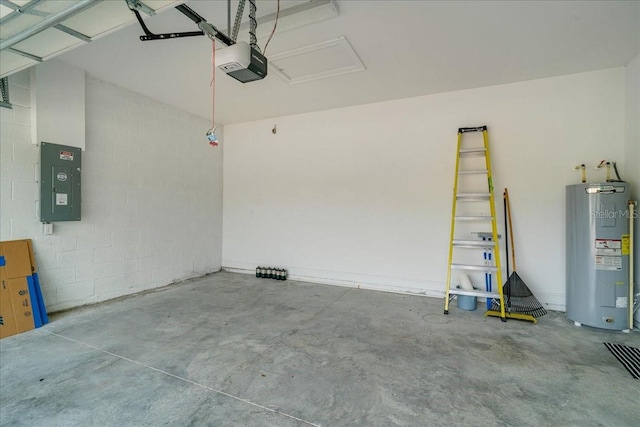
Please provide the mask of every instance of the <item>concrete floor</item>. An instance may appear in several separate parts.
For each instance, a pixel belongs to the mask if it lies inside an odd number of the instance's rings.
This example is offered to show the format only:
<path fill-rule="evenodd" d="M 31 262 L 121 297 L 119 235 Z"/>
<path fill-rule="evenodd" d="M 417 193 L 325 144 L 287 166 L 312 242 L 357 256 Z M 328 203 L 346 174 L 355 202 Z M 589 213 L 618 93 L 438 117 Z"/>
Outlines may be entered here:
<path fill-rule="evenodd" d="M 551 313 L 541 318 L 538 324 L 484 317 L 482 311 L 461 311 L 453 304 L 449 316 L 443 315 L 443 300 L 289 281 L 281 282 L 238 274 L 220 273 L 139 295 L 55 315 L 46 327 L 0 341 L 0 424 L 6 426 L 386 426 L 638 426 L 640 422 L 640 386 L 601 343 L 612 342 L 640 347 L 640 333 L 627 334 L 575 326 L 560 313 Z"/>

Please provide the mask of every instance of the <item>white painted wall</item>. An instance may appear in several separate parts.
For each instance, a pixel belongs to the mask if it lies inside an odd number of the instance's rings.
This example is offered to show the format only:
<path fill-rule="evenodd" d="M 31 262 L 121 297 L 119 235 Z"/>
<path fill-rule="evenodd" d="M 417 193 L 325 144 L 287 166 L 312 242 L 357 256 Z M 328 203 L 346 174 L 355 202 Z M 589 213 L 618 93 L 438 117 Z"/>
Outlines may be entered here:
<path fill-rule="evenodd" d="M 31 121 L 36 125 L 31 128 L 34 135 L 32 143 L 46 142 L 78 147 L 84 150 L 86 138 L 85 127 L 85 71 L 56 60 L 49 60 L 31 68 L 32 73 L 31 101 L 36 107 L 31 109 L 32 114 Z"/>
<path fill-rule="evenodd" d="M 623 176 L 624 179 L 632 184 L 632 195 L 635 200 L 640 199 L 640 53 L 626 67 L 625 91 L 626 95 L 626 129 L 625 156 L 627 167 Z M 634 293 L 640 293 L 639 281 L 640 265 L 638 253 L 640 250 L 640 238 L 637 236 L 640 231 L 640 221 L 636 220 L 635 225 L 636 235 L 635 233 L 634 245 L 636 252 L 634 258 L 635 271 L 636 278 L 635 283 L 636 288 Z M 640 328 L 640 311 L 634 316 L 636 328 Z"/>
<path fill-rule="evenodd" d="M 223 252 L 223 266 L 233 270 L 252 272 L 258 264 L 289 267 L 291 276 L 311 281 L 442 296 L 446 274 L 457 127 L 488 124 L 500 221 L 502 225 L 502 190 L 507 185 L 511 198 L 519 273 L 538 299 L 553 309 L 565 309 L 565 185 L 579 182 L 579 174 L 571 169 L 581 161 L 593 166 L 602 158 L 617 159 L 621 168 L 627 171 L 625 157 L 625 68 L 607 70 L 358 106 L 226 126 L 225 131 Z M 599 173 L 590 168 L 590 181 L 605 179 Z M 277 123 L 277 134 L 271 133 Z"/>
<path fill-rule="evenodd" d="M 219 270 L 221 263 L 222 169 L 222 151 L 210 147 L 203 136 L 210 125 L 208 121 L 88 76 L 86 80 L 86 150 L 83 154 L 82 221 L 54 223 L 54 235 L 44 236 L 37 218 L 36 203 L 39 196 L 35 173 L 39 159 L 39 148 L 31 144 L 30 89 L 29 73 L 25 71 L 9 77 L 11 101 L 15 104 L 13 110 L 1 109 L 1 178 L 0 240 L 24 238 L 33 239 L 46 304 L 49 312 L 109 299 Z"/>

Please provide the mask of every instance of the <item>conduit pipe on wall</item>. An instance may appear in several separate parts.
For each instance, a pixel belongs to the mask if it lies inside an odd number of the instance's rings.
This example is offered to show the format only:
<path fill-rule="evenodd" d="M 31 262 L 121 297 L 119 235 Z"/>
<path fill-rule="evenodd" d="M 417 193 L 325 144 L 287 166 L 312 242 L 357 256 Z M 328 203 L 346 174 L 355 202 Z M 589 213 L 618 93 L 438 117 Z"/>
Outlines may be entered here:
<path fill-rule="evenodd" d="M 628 304 L 629 308 L 629 330 L 632 331 L 634 327 L 634 311 L 635 306 L 634 301 L 634 234 L 634 226 L 635 206 L 637 202 L 633 200 L 628 201 L 629 211 L 629 257 L 629 283 L 630 291 L 629 295 L 630 299 Z"/>

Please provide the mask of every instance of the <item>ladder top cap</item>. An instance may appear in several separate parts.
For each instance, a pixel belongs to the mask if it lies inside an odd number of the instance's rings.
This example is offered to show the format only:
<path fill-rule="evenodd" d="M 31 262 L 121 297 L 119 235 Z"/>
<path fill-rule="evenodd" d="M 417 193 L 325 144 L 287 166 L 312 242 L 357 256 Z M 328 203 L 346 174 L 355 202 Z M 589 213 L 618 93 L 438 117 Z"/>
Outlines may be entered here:
<path fill-rule="evenodd" d="M 458 133 L 476 132 L 480 132 L 487 131 L 487 127 L 485 124 L 484 126 L 474 127 L 468 127 L 460 128 L 458 129 Z"/>

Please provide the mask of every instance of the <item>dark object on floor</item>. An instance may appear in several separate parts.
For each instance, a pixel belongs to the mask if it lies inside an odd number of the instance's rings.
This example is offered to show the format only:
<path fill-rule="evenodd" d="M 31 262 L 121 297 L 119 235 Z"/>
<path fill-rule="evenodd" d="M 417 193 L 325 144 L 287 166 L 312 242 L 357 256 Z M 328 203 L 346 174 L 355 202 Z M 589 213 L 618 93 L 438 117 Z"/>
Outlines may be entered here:
<path fill-rule="evenodd" d="M 260 266 L 256 268 L 256 277 L 261 278 L 268 278 L 278 280 L 287 280 L 288 272 L 286 269 L 281 268 L 269 267 L 264 267 Z"/>
<path fill-rule="evenodd" d="M 635 379 L 640 379 L 640 349 L 634 347 L 612 343 L 603 343 L 610 351 L 623 365 Z"/>
<path fill-rule="evenodd" d="M 524 282 L 517 273 L 518 272 L 513 271 L 504 286 L 504 294 L 507 295 L 507 311 L 514 313 L 530 314 L 532 316 L 536 318 L 545 315 L 547 312 L 541 304 L 532 293 Z"/>
<path fill-rule="evenodd" d="M 509 313 L 517 313 L 532 316 L 529 319 L 523 318 L 523 320 L 531 320 L 535 322 L 535 318 L 545 315 L 547 312 L 542 305 L 536 298 L 516 271 L 515 249 L 514 244 L 510 205 L 508 192 L 506 188 L 503 195 L 505 215 L 505 233 L 508 233 L 511 243 L 511 251 L 513 271 L 509 276 L 509 253 L 508 239 L 505 237 L 507 256 L 506 263 L 508 278 L 503 287 L 503 292 L 506 299 L 506 311 Z M 493 300 L 492 310 L 500 310 L 499 301 Z M 507 218 L 508 220 L 508 230 L 507 227 Z"/>

